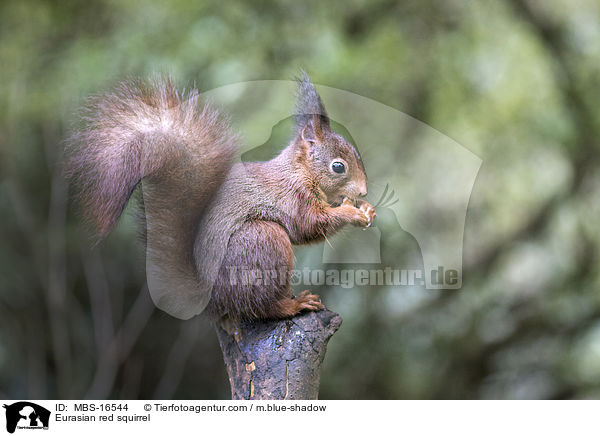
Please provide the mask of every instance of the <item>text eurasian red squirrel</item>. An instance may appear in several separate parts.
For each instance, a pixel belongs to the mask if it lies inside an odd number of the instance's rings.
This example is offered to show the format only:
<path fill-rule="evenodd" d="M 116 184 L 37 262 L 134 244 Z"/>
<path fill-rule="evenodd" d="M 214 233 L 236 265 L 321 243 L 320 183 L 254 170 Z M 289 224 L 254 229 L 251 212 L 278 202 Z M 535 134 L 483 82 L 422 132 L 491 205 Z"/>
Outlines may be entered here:
<path fill-rule="evenodd" d="M 91 98 L 84 111 L 82 128 L 74 132 L 67 148 L 66 173 L 75 188 L 85 214 L 103 237 L 114 227 L 136 187 L 141 186 L 147 253 L 146 269 L 150 293 L 158 307 L 180 318 L 187 319 L 206 309 L 215 318 L 227 317 L 233 320 L 286 318 L 305 310 L 321 310 L 323 306 L 318 297 L 307 290 L 294 297 L 289 283 L 294 263 L 293 244 L 305 244 L 323 240 L 346 224 L 368 227 L 374 219 L 375 209 L 368 203 L 357 198 L 367 195 L 366 173 L 361 158 L 353 145 L 331 129 L 329 119 L 320 97 L 305 72 L 298 81 L 295 136 L 278 156 L 268 162 L 234 163 L 238 149 L 237 141 L 228 124 L 218 113 L 200 102 L 197 90 L 181 93 L 167 80 L 135 81 L 122 84 L 111 94 Z M 265 273 L 261 282 L 232 280 L 232 271 L 278 271 L 276 278 Z"/>

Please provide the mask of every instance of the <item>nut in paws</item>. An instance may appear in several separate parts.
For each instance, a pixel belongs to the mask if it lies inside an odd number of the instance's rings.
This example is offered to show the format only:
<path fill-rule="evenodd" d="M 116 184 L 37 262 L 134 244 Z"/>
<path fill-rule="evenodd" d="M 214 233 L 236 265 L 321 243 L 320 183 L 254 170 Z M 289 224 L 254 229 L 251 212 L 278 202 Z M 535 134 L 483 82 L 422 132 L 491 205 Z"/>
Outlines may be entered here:
<path fill-rule="evenodd" d="M 364 227 L 366 228 L 370 227 L 376 215 L 376 212 L 374 207 L 368 203 L 367 202 L 363 202 L 360 207 L 360 209 L 363 213 L 367 219 L 367 225 Z"/>

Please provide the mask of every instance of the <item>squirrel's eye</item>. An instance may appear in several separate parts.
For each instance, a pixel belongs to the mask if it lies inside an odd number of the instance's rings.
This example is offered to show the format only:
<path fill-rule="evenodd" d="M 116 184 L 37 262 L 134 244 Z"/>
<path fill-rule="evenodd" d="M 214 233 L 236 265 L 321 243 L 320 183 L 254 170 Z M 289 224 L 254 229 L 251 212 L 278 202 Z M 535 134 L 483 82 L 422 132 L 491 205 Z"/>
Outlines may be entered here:
<path fill-rule="evenodd" d="M 336 173 L 341 174 L 343 174 L 346 170 L 345 166 L 343 163 L 338 161 L 334 161 L 331 165 L 332 170 Z"/>

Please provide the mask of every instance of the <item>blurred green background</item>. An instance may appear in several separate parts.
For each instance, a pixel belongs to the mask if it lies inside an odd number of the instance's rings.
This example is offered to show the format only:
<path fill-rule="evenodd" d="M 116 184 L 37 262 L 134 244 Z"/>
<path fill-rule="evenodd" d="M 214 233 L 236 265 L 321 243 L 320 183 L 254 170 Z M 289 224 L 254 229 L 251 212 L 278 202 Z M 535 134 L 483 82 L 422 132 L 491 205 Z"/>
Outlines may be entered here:
<path fill-rule="evenodd" d="M 597 223 L 600 212 L 600 5 L 595 0 L 430 1 L 260 2 L 148 1 L 3 1 L 0 5 L 0 365 L 0 398 L 134 398 L 228 399 L 228 381 L 214 332 L 203 316 L 184 323 L 154 309 L 145 287 L 144 258 L 131 217 L 126 216 L 113 234 L 99 245 L 80 223 L 60 171 L 61 149 L 74 113 L 87 95 L 104 91 L 124 77 L 169 73 L 181 83 L 196 83 L 201 91 L 240 81 L 291 78 L 303 67 L 317 84 L 343 89 L 378 101 L 413 116 L 462 144 L 483 160 L 469 205 L 465 230 L 463 288 L 457 291 L 432 291 L 421 289 L 320 289 L 326 304 L 344 317 L 344 325 L 331 341 L 321 377 L 321 399 L 477 398 L 600 398 L 600 234 Z"/>

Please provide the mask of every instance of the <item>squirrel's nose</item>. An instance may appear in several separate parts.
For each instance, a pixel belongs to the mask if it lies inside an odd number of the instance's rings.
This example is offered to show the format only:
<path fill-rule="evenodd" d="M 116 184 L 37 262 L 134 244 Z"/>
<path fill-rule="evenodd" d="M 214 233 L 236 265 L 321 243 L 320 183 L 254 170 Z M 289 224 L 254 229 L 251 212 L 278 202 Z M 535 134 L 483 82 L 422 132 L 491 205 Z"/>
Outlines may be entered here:
<path fill-rule="evenodd" d="M 367 195 L 368 191 L 366 185 L 362 187 L 361 188 L 359 193 L 361 197 L 363 197 Z"/>

